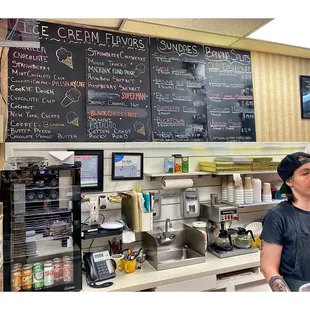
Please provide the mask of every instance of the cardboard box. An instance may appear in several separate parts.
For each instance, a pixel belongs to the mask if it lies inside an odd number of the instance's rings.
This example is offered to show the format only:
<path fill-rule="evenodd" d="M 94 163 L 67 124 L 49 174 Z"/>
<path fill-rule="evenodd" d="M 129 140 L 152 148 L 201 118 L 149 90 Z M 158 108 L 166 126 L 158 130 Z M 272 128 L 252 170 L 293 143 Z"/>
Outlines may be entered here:
<path fill-rule="evenodd" d="M 164 172 L 167 173 L 174 173 L 174 157 L 165 157 L 164 162 Z"/>

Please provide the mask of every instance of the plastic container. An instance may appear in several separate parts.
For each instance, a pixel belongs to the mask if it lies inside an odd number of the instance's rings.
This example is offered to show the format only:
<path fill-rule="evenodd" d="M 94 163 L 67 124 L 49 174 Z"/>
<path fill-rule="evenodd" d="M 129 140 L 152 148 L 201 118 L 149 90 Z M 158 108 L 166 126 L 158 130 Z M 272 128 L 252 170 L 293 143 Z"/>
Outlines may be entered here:
<path fill-rule="evenodd" d="M 207 241 L 208 243 L 207 236 L 207 223 L 202 221 L 197 221 L 192 223 L 192 227 L 198 230 L 199 231 L 200 231 L 204 238 L 205 242 L 205 251 L 207 251 Z"/>
<path fill-rule="evenodd" d="M 182 157 L 182 173 L 188 173 L 189 171 L 189 157 Z"/>
<path fill-rule="evenodd" d="M 174 156 L 173 154 L 174 160 L 174 172 L 177 173 L 182 173 L 182 155 L 180 154 L 175 154 Z"/>

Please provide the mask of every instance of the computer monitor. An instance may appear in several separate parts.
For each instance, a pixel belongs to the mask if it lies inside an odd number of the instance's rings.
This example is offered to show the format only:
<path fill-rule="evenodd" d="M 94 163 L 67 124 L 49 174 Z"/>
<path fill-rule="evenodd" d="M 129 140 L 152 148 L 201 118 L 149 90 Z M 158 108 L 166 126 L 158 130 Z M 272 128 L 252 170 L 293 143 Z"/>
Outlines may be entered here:
<path fill-rule="evenodd" d="M 103 191 L 103 161 L 104 157 L 103 154 L 103 150 L 70 150 L 75 152 L 75 161 L 81 162 L 81 191 Z"/>

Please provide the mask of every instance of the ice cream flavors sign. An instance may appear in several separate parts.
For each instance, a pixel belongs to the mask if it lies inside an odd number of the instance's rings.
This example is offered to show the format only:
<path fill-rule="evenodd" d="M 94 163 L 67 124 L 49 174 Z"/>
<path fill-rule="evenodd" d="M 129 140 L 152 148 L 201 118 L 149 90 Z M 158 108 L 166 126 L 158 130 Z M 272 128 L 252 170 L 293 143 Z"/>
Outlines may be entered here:
<path fill-rule="evenodd" d="M 80 28 L 48 23 L 41 23 L 35 27 L 25 24 L 24 33 L 31 32 L 39 34 L 41 47 L 37 49 L 25 48 L 11 48 L 9 52 L 9 112 L 8 141 L 45 141 L 49 142 L 82 141 L 151 141 L 150 116 L 148 38 L 142 38 L 116 33 L 105 32 L 94 29 Z"/>
<path fill-rule="evenodd" d="M 85 52 L 86 66 L 86 92 L 87 114 L 87 139 L 90 141 L 116 141 L 120 142 L 131 141 L 151 141 L 151 106 L 150 99 L 149 64 L 147 55 L 142 51 L 127 49 L 121 49 L 114 46 L 107 46 L 103 48 L 88 47 Z"/>
<path fill-rule="evenodd" d="M 84 62 L 84 51 L 79 49 L 74 49 L 66 44 L 60 47 L 56 44 L 49 42 L 44 42 L 40 49 L 20 48 L 10 48 L 9 53 L 8 84 L 9 91 L 8 96 L 8 141 L 45 141 L 49 142 L 64 141 L 86 141 L 86 135 L 85 128 L 86 124 L 85 113 L 85 73 L 83 69 L 79 64 Z"/>
<path fill-rule="evenodd" d="M 126 48 L 143 51 L 148 51 L 148 38 L 142 37 L 136 37 L 128 35 L 125 35 L 113 32 L 105 32 L 94 29 L 81 28 L 63 25 L 59 25 L 41 22 L 39 26 L 33 27 L 31 24 L 27 25 L 27 24 L 22 28 L 23 32 L 30 34 L 31 33 L 38 35 L 39 34 L 42 41 L 46 40 L 59 42 L 73 44 L 82 44 L 104 46 L 110 46 Z"/>

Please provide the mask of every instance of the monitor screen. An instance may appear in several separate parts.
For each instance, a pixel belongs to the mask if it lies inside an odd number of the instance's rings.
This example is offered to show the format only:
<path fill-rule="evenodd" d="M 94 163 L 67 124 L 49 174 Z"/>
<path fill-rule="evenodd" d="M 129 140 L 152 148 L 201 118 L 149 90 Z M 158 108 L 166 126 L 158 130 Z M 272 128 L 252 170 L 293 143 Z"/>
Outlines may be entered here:
<path fill-rule="evenodd" d="M 103 191 L 103 151 L 91 150 L 74 150 L 75 154 L 75 162 L 81 162 L 81 189 L 85 191 Z"/>
<path fill-rule="evenodd" d="M 81 186 L 83 187 L 87 186 L 85 187 L 92 186 L 90 187 L 98 186 L 98 168 L 97 170 L 98 162 L 98 157 L 95 155 L 75 155 L 75 161 L 80 161 L 81 163 Z"/>

